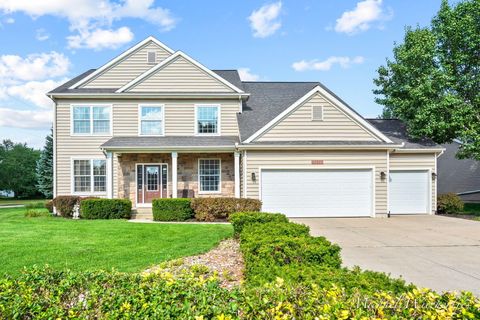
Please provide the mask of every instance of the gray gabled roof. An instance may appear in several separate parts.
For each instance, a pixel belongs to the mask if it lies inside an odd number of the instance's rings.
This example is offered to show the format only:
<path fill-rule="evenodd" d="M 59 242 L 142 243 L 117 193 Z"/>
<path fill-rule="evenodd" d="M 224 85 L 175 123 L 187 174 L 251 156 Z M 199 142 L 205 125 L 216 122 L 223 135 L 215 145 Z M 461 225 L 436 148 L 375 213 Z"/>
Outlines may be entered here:
<path fill-rule="evenodd" d="M 406 125 L 400 120 L 396 119 L 365 119 L 395 143 L 404 143 L 404 149 L 420 149 L 437 148 L 441 150 L 442 146 L 437 144 L 431 140 L 426 138 L 420 139 L 416 139 L 410 138 L 408 134 Z"/>

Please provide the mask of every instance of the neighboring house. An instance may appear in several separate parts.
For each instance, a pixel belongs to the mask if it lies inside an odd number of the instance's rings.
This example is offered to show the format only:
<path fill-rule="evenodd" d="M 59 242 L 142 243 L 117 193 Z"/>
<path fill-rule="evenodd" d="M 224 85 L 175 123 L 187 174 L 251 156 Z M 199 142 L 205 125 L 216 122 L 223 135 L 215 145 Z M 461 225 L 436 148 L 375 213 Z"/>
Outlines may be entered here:
<path fill-rule="evenodd" d="M 455 156 L 461 144 L 457 142 L 442 145 L 446 150 L 438 162 L 438 194 L 451 193 L 456 193 L 466 202 L 480 202 L 480 162 L 469 159 L 457 159 Z"/>
<path fill-rule="evenodd" d="M 424 141 L 412 142 L 407 139 L 400 122 L 387 120 L 366 120 L 319 82 L 242 82 L 236 70 L 210 70 L 184 53 L 172 50 L 154 38 L 149 37 L 98 69 L 85 72 L 47 94 L 55 101 L 54 137 L 55 141 L 55 195 L 70 195 L 130 198 L 135 208 L 150 207 L 153 197 L 245 197 L 262 199 L 264 211 L 282 212 L 292 217 L 386 216 L 388 212 L 395 214 L 433 214 L 436 207 L 436 158 L 443 150 L 440 146 Z"/>
<path fill-rule="evenodd" d="M 9 198 L 14 197 L 14 192 L 12 191 L 4 190 L 0 190 L 0 197 L 7 197 Z"/>

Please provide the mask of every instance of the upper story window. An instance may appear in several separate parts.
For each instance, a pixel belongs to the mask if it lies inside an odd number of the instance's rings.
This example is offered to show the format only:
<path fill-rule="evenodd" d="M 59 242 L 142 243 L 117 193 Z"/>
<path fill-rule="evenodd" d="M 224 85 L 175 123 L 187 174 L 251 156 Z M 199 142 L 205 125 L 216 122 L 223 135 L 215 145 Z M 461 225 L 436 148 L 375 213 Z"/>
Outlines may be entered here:
<path fill-rule="evenodd" d="M 111 106 L 99 106 L 95 105 L 93 106 L 83 105 L 81 106 L 72 106 L 72 133 L 75 134 L 99 134 L 99 135 L 111 133 Z"/>
<path fill-rule="evenodd" d="M 163 110 L 163 106 L 159 105 L 160 106 L 139 106 L 139 116 L 140 114 L 139 121 L 139 129 L 140 135 L 164 135 Z"/>
<path fill-rule="evenodd" d="M 216 135 L 220 133 L 220 129 L 219 114 L 220 109 L 219 105 L 196 105 L 196 134 L 203 135 Z"/>

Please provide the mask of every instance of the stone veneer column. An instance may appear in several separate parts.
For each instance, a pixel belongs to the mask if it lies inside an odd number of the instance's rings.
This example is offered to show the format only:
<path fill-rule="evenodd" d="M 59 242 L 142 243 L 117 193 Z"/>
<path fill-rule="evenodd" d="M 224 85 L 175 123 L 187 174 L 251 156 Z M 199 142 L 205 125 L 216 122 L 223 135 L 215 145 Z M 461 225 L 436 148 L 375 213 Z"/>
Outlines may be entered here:
<path fill-rule="evenodd" d="M 172 161 L 172 198 L 177 198 L 177 193 L 178 195 L 177 189 L 178 185 L 177 180 L 178 175 L 177 174 L 177 160 L 178 156 L 177 152 L 173 152 L 171 153 Z"/>
<path fill-rule="evenodd" d="M 238 152 L 234 152 L 234 188 L 235 196 L 236 198 L 240 198 L 240 153 Z"/>

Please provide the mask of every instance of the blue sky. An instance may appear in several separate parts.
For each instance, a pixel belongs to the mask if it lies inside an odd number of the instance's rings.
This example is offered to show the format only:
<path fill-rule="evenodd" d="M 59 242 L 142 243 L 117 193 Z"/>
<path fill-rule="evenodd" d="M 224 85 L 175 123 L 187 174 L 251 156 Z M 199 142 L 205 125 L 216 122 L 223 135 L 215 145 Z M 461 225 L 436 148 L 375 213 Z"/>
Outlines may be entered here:
<path fill-rule="evenodd" d="M 40 148 L 50 127 L 53 107 L 43 93 L 87 69 L 98 67 L 149 35 L 153 35 L 173 49 L 183 51 L 211 69 L 241 69 L 244 79 L 266 81 L 320 81 L 340 96 L 364 116 L 375 117 L 381 112 L 381 107 L 375 104 L 372 90 L 377 68 L 391 55 L 394 42 L 402 40 L 405 26 L 427 25 L 440 7 L 440 0 L 351 0 L 215 1 L 175 1 L 131 0 L 120 1 L 108 0 L 45 0 L 39 1 L 17 0 L 0 0 L 0 118 L 0 139 L 8 138 Z"/>

